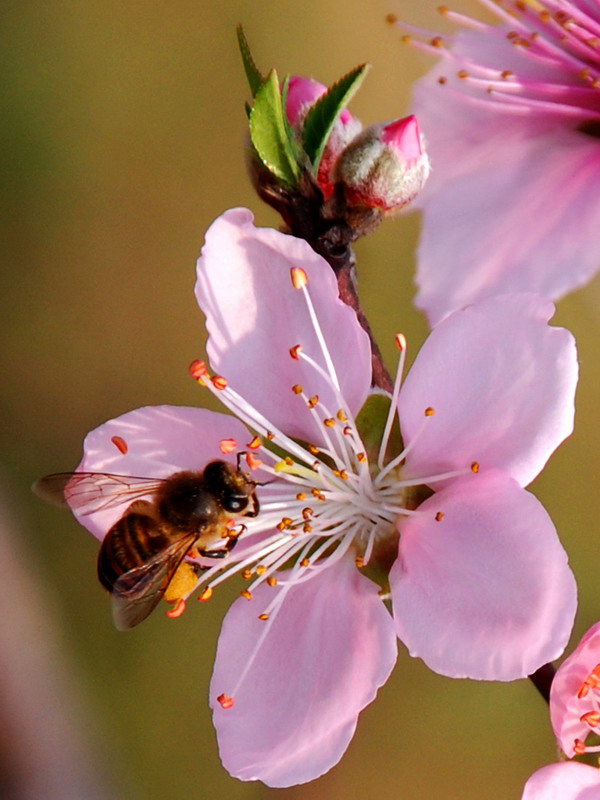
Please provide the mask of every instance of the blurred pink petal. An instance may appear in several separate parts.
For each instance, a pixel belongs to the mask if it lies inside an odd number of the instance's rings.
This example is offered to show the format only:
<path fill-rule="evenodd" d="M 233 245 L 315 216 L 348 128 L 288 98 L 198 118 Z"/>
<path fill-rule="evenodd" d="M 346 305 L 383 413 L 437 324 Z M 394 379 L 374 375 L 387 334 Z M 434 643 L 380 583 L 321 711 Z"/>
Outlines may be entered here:
<path fill-rule="evenodd" d="M 568 9 L 555 11 L 554 2 L 540 3 L 535 7 L 511 5 L 510 17 L 496 5 L 501 24 L 493 27 L 480 23 L 448 39 L 448 48 L 428 48 L 442 60 L 415 88 L 414 110 L 421 124 L 434 171 L 418 202 L 424 210 L 417 280 L 420 289 L 416 301 L 433 326 L 450 311 L 487 296 L 513 290 L 538 292 L 554 300 L 589 280 L 600 266 L 600 204 L 596 190 L 600 176 L 600 101 L 596 85 L 600 76 L 600 59 L 597 48 L 585 43 L 596 36 L 600 25 L 598 8 L 580 0 L 573 0 Z M 572 14 L 570 27 L 562 24 Z"/>
<path fill-rule="evenodd" d="M 389 575 L 397 633 L 412 655 L 422 658 L 431 669 L 446 676 L 508 681 L 526 676 L 561 654 L 569 638 L 576 609 L 576 586 L 553 524 L 538 500 L 501 472 L 489 472 L 456 480 L 419 506 L 419 514 L 399 522 L 400 536 L 399 556 Z M 437 512 L 444 516 L 436 521 Z"/>
<path fill-rule="evenodd" d="M 562 762 L 548 765 L 540 769 L 531 776 L 525 786 L 521 800 L 600 800 L 600 769 L 586 764 L 575 762 Z"/>
<path fill-rule="evenodd" d="M 572 654 L 561 664 L 552 683 L 550 698 L 550 713 L 553 729 L 561 748 L 567 756 L 572 757 L 577 752 L 582 752 L 582 746 L 589 734 L 593 732 L 597 734 L 600 730 L 600 715 L 598 711 L 598 702 L 600 698 L 600 621 L 587 631 Z"/>
<path fill-rule="evenodd" d="M 338 762 L 354 734 L 359 712 L 374 699 L 378 688 L 387 680 L 397 658 L 393 621 L 378 596 L 378 587 L 358 572 L 351 557 L 345 557 L 329 569 L 327 579 L 293 583 L 287 580 L 287 573 L 279 573 L 280 587 L 272 588 L 262 583 L 250 601 L 241 598 L 235 602 L 226 616 L 220 636 L 210 694 L 221 757 L 228 772 L 243 780 L 259 780 L 271 787 L 285 787 L 315 779 Z M 259 620 L 257 616 L 275 601 L 276 607 L 268 621 Z M 224 694 L 233 699 L 233 707 L 223 708 L 216 698 Z"/>
<path fill-rule="evenodd" d="M 574 393 L 577 380 L 577 364 L 574 339 L 567 330 L 546 325 L 554 310 L 551 303 L 532 295 L 507 295 L 482 302 L 454 314 L 438 326 L 423 345 L 401 390 L 399 408 L 402 433 L 406 444 L 416 441 L 407 457 L 406 472 L 410 475 L 434 475 L 455 469 L 465 469 L 475 460 L 482 469 L 501 468 L 523 485 L 527 485 L 540 471 L 552 452 L 573 431 Z M 425 408 L 433 408 L 435 413 L 424 422 Z"/>
<path fill-rule="evenodd" d="M 356 413 L 363 404 L 370 386 L 371 358 L 368 336 L 358 323 L 355 312 L 340 300 L 334 274 L 328 264 L 304 241 L 268 228 L 254 228 L 252 213 L 244 209 L 233 209 L 219 217 L 208 231 L 198 264 L 197 299 L 206 316 L 210 336 L 207 347 L 211 366 L 231 381 L 231 386 L 275 425 L 291 436 L 321 442 L 322 432 L 310 415 L 299 416 L 297 402 L 291 387 L 300 384 L 310 396 L 318 395 L 325 406 L 335 411 L 340 404 L 331 388 L 315 371 L 290 357 L 289 349 L 299 344 L 326 372 L 327 364 L 306 304 L 291 283 L 290 269 L 297 266 L 306 272 L 317 317 L 339 379 L 342 393 L 352 413 Z"/>
<path fill-rule="evenodd" d="M 221 441 L 232 438 L 238 441 L 241 450 L 252 437 L 247 428 L 232 416 L 200 408 L 190 408 L 164 405 L 140 408 L 122 415 L 101 425 L 89 433 L 84 442 L 84 455 L 76 470 L 80 472 L 106 472 L 120 475 L 153 478 L 163 478 L 183 469 L 200 470 L 211 460 L 222 459 L 235 463 L 237 454 L 224 455 L 219 446 Z M 123 504 L 89 514 L 74 513 L 79 522 L 101 540 L 115 522 L 122 516 L 131 500 L 124 496 Z"/>

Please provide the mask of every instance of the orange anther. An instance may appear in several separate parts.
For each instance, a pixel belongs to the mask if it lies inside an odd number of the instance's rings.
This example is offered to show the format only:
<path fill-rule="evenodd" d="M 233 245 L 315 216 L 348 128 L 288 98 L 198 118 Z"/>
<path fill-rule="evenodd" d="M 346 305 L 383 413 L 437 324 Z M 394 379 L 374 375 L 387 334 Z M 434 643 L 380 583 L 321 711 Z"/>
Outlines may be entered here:
<path fill-rule="evenodd" d="M 323 422 L 325 426 L 330 428 L 334 427 L 335 423 L 335 419 L 333 418 L 327 418 L 323 420 Z"/>
<path fill-rule="evenodd" d="M 306 494 L 302 492 L 300 492 L 296 494 L 296 498 L 298 501 L 302 501 L 306 499 Z"/>
<path fill-rule="evenodd" d="M 250 579 L 252 575 L 252 571 L 249 569 L 244 569 L 241 574 L 242 578 L 246 580 Z"/>
<path fill-rule="evenodd" d="M 210 587 L 206 587 L 203 592 L 199 595 L 198 600 L 202 602 L 208 601 L 212 596 L 214 590 Z"/>
<path fill-rule="evenodd" d="M 318 455 L 320 451 L 319 448 L 314 445 L 310 444 L 309 443 L 308 448 L 309 452 L 314 455 Z"/>
<path fill-rule="evenodd" d="M 240 592 L 240 594 L 241 596 L 248 600 L 252 600 L 252 596 L 251 592 L 246 589 L 245 589 Z"/>
<path fill-rule="evenodd" d="M 430 41 L 430 45 L 436 48 L 441 48 L 445 45 L 441 36 L 434 36 Z"/>
<path fill-rule="evenodd" d="M 361 556 L 357 556 L 355 559 L 355 563 L 356 567 L 361 568 L 364 566 L 364 558 Z"/>
<path fill-rule="evenodd" d="M 479 472 L 479 463 L 477 462 L 472 462 L 471 466 L 470 467 L 471 471 L 476 474 L 477 473 Z"/>
<path fill-rule="evenodd" d="M 588 682 L 584 682 L 577 693 L 577 699 L 581 699 L 585 698 L 588 694 L 590 690 L 590 686 Z"/>
<path fill-rule="evenodd" d="M 404 335 L 400 333 L 396 334 L 395 339 L 396 346 L 399 351 L 404 351 L 406 348 L 406 339 Z"/>
<path fill-rule="evenodd" d="M 111 437 L 111 441 L 115 446 L 122 454 L 126 454 L 128 451 L 128 446 L 125 440 L 122 437 L 114 435 L 116 436 Z"/>
<path fill-rule="evenodd" d="M 309 507 L 307 507 L 302 510 L 302 515 L 303 519 L 307 520 L 308 519 L 314 514 L 314 510 Z"/>
<path fill-rule="evenodd" d="M 257 449 L 261 447 L 262 443 L 261 439 L 257 436 L 255 436 L 251 441 L 251 442 L 246 445 L 249 449 L 253 449 L 253 450 Z"/>
<path fill-rule="evenodd" d="M 174 608 L 166 612 L 166 616 L 170 618 L 177 618 L 181 616 L 185 610 L 186 604 L 185 600 L 181 597 L 176 604 Z"/>
<path fill-rule="evenodd" d="M 223 454 L 230 454 L 237 449 L 237 443 L 235 439 L 222 439 L 219 444 L 219 448 Z"/>
<path fill-rule="evenodd" d="M 272 587 L 276 586 L 278 581 L 277 580 L 275 577 L 271 576 L 269 577 L 268 577 L 266 581 L 268 585 Z"/>
<path fill-rule="evenodd" d="M 341 422 L 347 422 L 347 418 L 344 413 L 343 409 L 339 409 L 336 414 L 337 419 Z"/>
<path fill-rule="evenodd" d="M 298 344 L 290 348 L 289 352 L 292 359 L 297 360 L 299 359 L 299 355 L 302 350 L 302 346 Z"/>
<path fill-rule="evenodd" d="M 318 395 L 312 395 L 307 402 L 308 407 L 311 409 L 315 407 L 318 403 L 319 399 Z"/>
<path fill-rule="evenodd" d="M 363 452 L 358 452 L 356 456 L 358 462 L 360 463 L 364 463 L 367 459 L 366 454 Z"/>
<path fill-rule="evenodd" d="M 427 407 L 424 412 L 424 415 L 427 417 L 433 416 L 435 412 L 434 408 L 432 407 Z"/>
<path fill-rule="evenodd" d="M 258 615 L 258 619 L 262 621 L 266 621 L 269 619 L 269 615 L 265 613 Z"/>
<path fill-rule="evenodd" d="M 395 24 L 397 21 L 397 16 L 391 13 L 390 13 L 386 15 L 385 20 L 388 24 Z"/>
<path fill-rule="evenodd" d="M 457 77 L 459 77 L 461 79 L 465 79 L 469 77 L 469 73 L 465 70 L 461 70 L 457 72 Z"/>
<path fill-rule="evenodd" d="M 435 520 L 439 522 L 440 521 L 443 519 L 444 515 L 444 513 L 440 511 L 438 511 L 435 516 Z"/>
<path fill-rule="evenodd" d="M 308 567 L 310 563 L 310 562 L 309 558 L 306 557 L 301 560 L 300 565 L 302 567 Z"/>
<path fill-rule="evenodd" d="M 308 282 L 308 279 L 305 271 L 301 268 L 297 267 L 293 267 L 290 271 L 292 284 L 296 289 L 300 289 L 306 286 Z"/>
<path fill-rule="evenodd" d="M 194 360 L 189 366 L 188 370 L 190 374 L 193 378 L 197 380 L 201 378 L 206 376 L 208 373 L 206 365 L 203 361 L 199 360 Z"/>
<path fill-rule="evenodd" d="M 302 386 L 298 384 L 295 384 L 292 388 L 293 393 L 297 395 L 301 394 L 303 390 Z"/>
<path fill-rule="evenodd" d="M 217 700 L 224 709 L 230 709 L 234 704 L 234 699 L 223 693 L 217 697 Z"/>
<path fill-rule="evenodd" d="M 600 713 L 596 711 L 590 711 L 585 713 L 580 717 L 580 721 L 587 724 L 592 728 L 597 727 L 600 722 Z"/>
<path fill-rule="evenodd" d="M 574 752 L 576 755 L 580 755 L 584 753 L 585 753 L 586 749 L 585 743 L 580 740 L 581 739 L 576 739 L 574 745 Z"/>
<path fill-rule="evenodd" d="M 262 465 L 262 461 L 256 458 L 252 453 L 248 452 L 246 455 L 245 460 L 248 467 L 252 470 L 256 469 Z"/>
<path fill-rule="evenodd" d="M 223 376 L 215 375 L 210 379 L 216 389 L 220 390 L 224 390 L 227 386 L 228 382 Z"/>

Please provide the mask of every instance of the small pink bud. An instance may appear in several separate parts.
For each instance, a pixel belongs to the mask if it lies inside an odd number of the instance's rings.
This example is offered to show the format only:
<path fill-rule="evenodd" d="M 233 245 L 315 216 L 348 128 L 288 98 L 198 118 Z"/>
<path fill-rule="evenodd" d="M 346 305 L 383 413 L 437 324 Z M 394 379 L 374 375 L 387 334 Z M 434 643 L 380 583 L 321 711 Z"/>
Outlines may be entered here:
<path fill-rule="evenodd" d="M 326 92 L 327 87 L 319 82 L 312 79 L 299 76 L 292 76 L 289 81 L 286 102 L 286 114 L 288 121 L 293 128 L 302 122 L 307 110 Z"/>
<path fill-rule="evenodd" d="M 345 107 L 340 114 L 330 134 L 318 168 L 317 182 L 326 200 L 333 194 L 333 183 L 331 179 L 332 170 L 339 155 L 350 141 L 361 131 L 362 125 Z M 289 81 L 285 109 L 288 122 L 301 138 L 304 121 L 309 110 L 320 97 L 327 91 L 327 87 L 314 79 L 297 76 L 292 76 Z"/>
<path fill-rule="evenodd" d="M 418 123 L 415 115 L 411 116 L 389 123 L 383 128 L 382 137 L 383 142 L 395 148 L 406 160 L 407 164 L 411 165 L 419 160 L 423 153 Z"/>
<path fill-rule="evenodd" d="M 391 122 L 373 125 L 361 132 L 346 148 L 337 161 L 335 173 L 336 180 L 342 182 L 349 202 L 383 210 L 387 212 L 398 210 L 410 203 L 423 187 L 430 171 L 430 166 L 416 118 L 409 117 Z"/>

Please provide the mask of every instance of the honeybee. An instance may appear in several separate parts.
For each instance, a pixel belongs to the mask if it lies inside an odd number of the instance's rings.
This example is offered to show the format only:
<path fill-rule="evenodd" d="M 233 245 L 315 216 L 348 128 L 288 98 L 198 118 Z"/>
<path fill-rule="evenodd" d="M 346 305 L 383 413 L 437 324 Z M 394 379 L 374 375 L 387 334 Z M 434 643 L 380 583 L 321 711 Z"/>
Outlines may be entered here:
<path fill-rule="evenodd" d="M 35 493 L 49 501 L 85 515 L 119 505 L 126 499 L 133 500 L 120 518 L 108 531 L 101 544 L 98 559 L 98 576 L 102 585 L 112 593 L 114 623 L 121 630 L 133 628 L 145 619 L 159 603 L 187 556 L 217 559 L 225 557 L 236 544 L 239 530 L 235 530 L 234 518 L 241 516 L 255 517 L 260 509 L 255 490 L 257 485 L 239 465 L 241 453 L 236 467 L 222 460 L 211 461 L 203 471 L 180 471 L 164 479 L 150 479 L 105 473 L 77 472 L 52 474 L 38 480 L 33 487 Z M 186 564 L 199 574 L 203 567 Z M 139 498 L 152 495 L 152 500 Z M 214 548 L 217 539 L 222 545 Z"/>

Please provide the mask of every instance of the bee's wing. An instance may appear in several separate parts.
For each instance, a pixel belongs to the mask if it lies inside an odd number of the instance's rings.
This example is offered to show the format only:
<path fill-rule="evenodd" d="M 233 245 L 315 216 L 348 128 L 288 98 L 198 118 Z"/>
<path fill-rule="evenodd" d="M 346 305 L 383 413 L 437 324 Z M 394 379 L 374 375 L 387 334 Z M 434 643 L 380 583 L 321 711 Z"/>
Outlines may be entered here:
<path fill-rule="evenodd" d="M 174 542 L 143 565 L 132 569 L 120 576 L 114 585 L 112 595 L 113 620 L 118 630 L 126 630 L 134 627 L 147 618 L 160 601 L 177 569 L 198 538 L 196 534 L 191 534 Z"/>
<path fill-rule="evenodd" d="M 34 483 L 32 489 L 40 497 L 56 505 L 67 507 L 86 515 L 105 509 L 114 507 L 126 502 L 155 492 L 161 484 L 163 480 L 94 472 L 66 472 L 47 475 Z"/>

